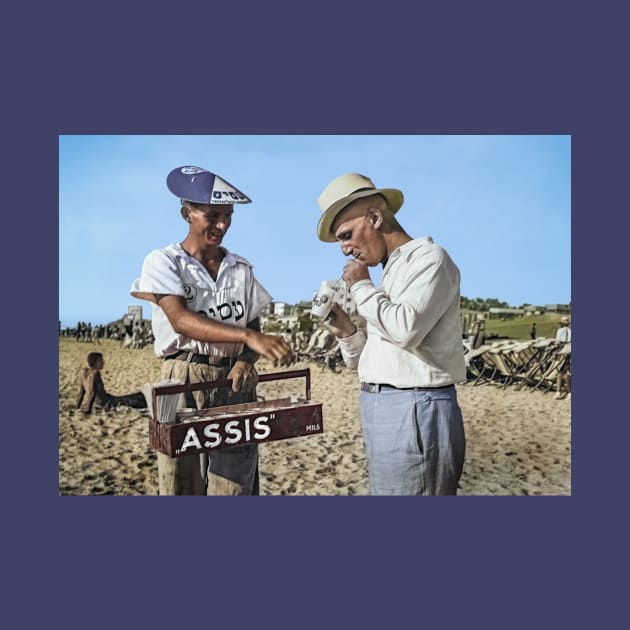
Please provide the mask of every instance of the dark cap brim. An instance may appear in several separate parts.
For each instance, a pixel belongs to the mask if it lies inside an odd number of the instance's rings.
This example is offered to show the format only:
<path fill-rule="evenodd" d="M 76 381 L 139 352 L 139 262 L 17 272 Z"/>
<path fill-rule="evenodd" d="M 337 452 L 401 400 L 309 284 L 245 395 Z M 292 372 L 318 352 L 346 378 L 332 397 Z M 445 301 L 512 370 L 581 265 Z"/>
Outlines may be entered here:
<path fill-rule="evenodd" d="M 219 176 L 202 168 L 193 166 L 183 166 L 172 170 L 167 177 L 167 188 L 180 199 L 201 204 L 217 204 L 221 205 L 243 203 L 251 203 L 251 199 L 241 191 Z"/>

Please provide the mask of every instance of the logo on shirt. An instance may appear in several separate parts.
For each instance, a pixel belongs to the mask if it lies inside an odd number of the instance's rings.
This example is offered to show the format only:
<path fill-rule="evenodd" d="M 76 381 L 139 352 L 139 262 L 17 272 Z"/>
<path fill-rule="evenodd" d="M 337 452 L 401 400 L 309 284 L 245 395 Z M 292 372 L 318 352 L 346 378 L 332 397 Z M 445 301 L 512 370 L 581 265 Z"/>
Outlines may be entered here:
<path fill-rule="evenodd" d="M 216 319 L 219 318 L 224 321 L 233 317 L 237 322 L 244 317 L 244 308 L 242 302 L 239 300 L 230 303 L 226 302 L 219 305 L 215 308 L 208 308 L 205 310 L 201 310 L 197 311 L 199 314 Z"/>
<path fill-rule="evenodd" d="M 197 293 L 197 288 L 191 285 L 185 284 L 184 283 L 183 287 L 185 299 L 189 302 L 193 301 L 196 297 Z"/>

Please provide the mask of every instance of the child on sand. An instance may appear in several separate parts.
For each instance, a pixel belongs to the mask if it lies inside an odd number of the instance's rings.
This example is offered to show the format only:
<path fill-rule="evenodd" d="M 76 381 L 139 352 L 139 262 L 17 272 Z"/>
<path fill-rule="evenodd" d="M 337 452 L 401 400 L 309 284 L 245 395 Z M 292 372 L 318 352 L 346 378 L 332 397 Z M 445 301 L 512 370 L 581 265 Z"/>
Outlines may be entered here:
<path fill-rule="evenodd" d="M 110 395 L 106 390 L 101 375 L 104 364 L 103 354 L 99 352 L 92 352 L 87 355 L 87 367 L 82 368 L 79 375 L 79 395 L 76 407 L 85 414 L 91 414 L 95 403 L 106 410 L 121 406 L 127 406 L 135 408 L 146 408 L 146 400 L 142 392 L 135 392 L 131 394 L 120 396 Z"/>

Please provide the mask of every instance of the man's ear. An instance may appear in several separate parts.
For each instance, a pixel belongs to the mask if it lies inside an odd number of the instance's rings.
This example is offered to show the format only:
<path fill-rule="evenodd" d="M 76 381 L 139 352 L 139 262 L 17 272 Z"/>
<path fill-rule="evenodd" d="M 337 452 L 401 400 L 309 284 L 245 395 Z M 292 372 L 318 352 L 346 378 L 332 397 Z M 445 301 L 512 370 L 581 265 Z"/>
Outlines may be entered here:
<path fill-rule="evenodd" d="M 383 226 L 384 218 L 381 210 L 377 208 L 368 208 L 368 219 L 374 226 L 374 228 L 378 230 Z"/>
<path fill-rule="evenodd" d="M 189 208 L 185 206 L 182 206 L 180 210 L 181 214 L 185 221 L 190 222 L 188 214 L 189 212 Z"/>

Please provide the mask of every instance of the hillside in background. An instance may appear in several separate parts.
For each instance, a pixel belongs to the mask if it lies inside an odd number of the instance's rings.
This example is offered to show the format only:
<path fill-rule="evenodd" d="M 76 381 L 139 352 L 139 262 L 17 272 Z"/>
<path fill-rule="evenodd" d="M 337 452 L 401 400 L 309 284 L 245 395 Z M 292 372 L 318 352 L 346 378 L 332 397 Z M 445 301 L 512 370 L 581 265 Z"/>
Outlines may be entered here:
<path fill-rule="evenodd" d="M 543 315 L 537 315 L 518 317 L 502 321 L 499 319 L 489 319 L 485 321 L 485 331 L 486 337 L 493 335 L 519 340 L 530 339 L 530 333 L 533 323 L 536 323 L 537 334 L 537 338 L 545 337 L 553 339 L 559 326 L 560 315 L 548 313 Z"/>

